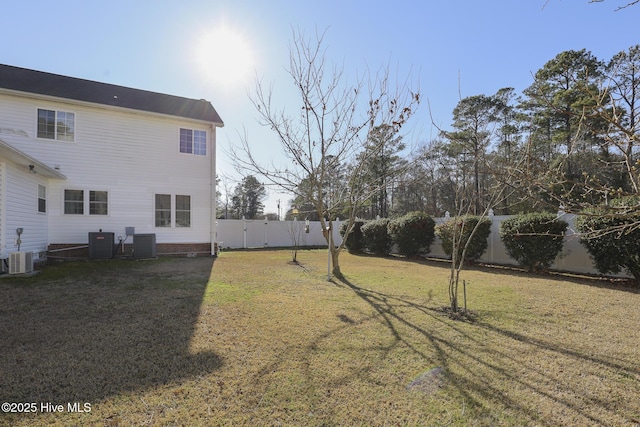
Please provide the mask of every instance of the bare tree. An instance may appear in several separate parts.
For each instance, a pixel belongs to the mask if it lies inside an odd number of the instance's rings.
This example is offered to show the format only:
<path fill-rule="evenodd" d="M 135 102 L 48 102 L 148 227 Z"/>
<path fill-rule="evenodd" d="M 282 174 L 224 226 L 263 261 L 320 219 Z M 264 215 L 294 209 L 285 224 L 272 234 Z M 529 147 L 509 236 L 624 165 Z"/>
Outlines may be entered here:
<path fill-rule="evenodd" d="M 640 3 L 640 0 L 635 0 L 627 3 L 626 5 L 620 6 L 615 10 L 618 11 L 637 4 Z M 589 3 L 595 3 L 602 2 L 605 0 L 590 0 Z"/>
<path fill-rule="evenodd" d="M 224 191 L 220 193 L 219 202 L 217 205 L 217 217 L 227 219 L 231 216 L 229 212 L 231 206 L 233 194 L 233 184 L 230 177 L 226 175 L 222 175 L 218 177 L 217 176 L 216 187 L 219 192 L 220 187 Z"/>
<path fill-rule="evenodd" d="M 459 302 L 458 291 L 462 272 L 464 268 L 468 253 L 471 249 L 476 235 L 480 233 L 484 224 L 491 215 L 494 208 L 500 206 L 505 200 L 513 197 L 514 190 L 508 184 L 510 178 L 501 175 L 494 185 L 486 189 L 483 195 L 486 204 L 483 210 L 479 212 L 475 211 L 474 201 L 466 197 L 462 187 L 458 187 L 456 193 L 456 203 L 458 207 L 455 217 L 451 218 L 449 226 L 451 243 L 451 258 L 448 281 L 448 289 L 451 313 L 456 316 L 459 311 Z M 468 217 L 473 211 L 475 219 Z"/>
<path fill-rule="evenodd" d="M 343 69 L 327 61 L 323 44 L 324 34 L 317 34 L 314 40 L 308 40 L 304 35 L 294 31 L 290 52 L 290 61 L 288 72 L 297 91 L 299 103 L 282 110 L 275 106 L 273 100 L 273 88 L 265 88 L 261 81 L 257 80 L 255 94 L 250 98 L 263 124 L 275 132 L 286 158 L 285 165 L 266 164 L 253 155 L 247 134 L 241 136 L 241 146 L 230 151 L 238 168 L 263 176 L 265 180 L 309 202 L 318 214 L 330 250 L 333 265 L 332 274 L 338 277 L 342 276 L 338 259 L 346 241 L 336 246 L 332 241 L 333 225 L 337 215 L 346 215 L 347 233 L 351 230 L 357 212 L 364 202 L 379 191 L 375 184 L 362 185 L 363 169 L 370 154 L 365 153 L 370 131 L 381 125 L 389 125 L 397 134 L 413 114 L 420 101 L 419 92 L 410 90 L 407 82 L 393 85 L 387 67 L 365 79 L 358 77 L 354 83 L 349 83 Z M 348 166 L 341 182 L 334 182 L 335 171 L 346 165 Z"/>
<path fill-rule="evenodd" d="M 302 224 L 295 217 L 294 220 L 289 222 L 287 229 L 287 231 L 291 239 L 291 247 L 292 263 L 298 264 L 297 256 L 301 243 L 305 240 L 302 229 Z"/>
<path fill-rule="evenodd" d="M 453 185 L 455 210 L 448 224 L 439 225 L 442 235 L 446 234 L 451 244 L 451 260 L 448 281 L 448 289 L 451 314 L 459 317 L 459 299 L 458 292 L 461 276 L 468 253 L 476 251 L 473 248 L 476 234 L 482 236 L 482 230 L 493 210 L 510 202 L 516 202 L 515 195 L 517 191 L 514 172 L 521 170 L 523 160 L 519 154 L 511 152 L 509 164 L 492 164 L 492 158 L 488 152 L 496 135 L 504 132 L 504 114 L 508 108 L 510 88 L 506 88 L 491 96 L 473 96 L 461 99 L 454 111 L 453 133 L 440 129 L 440 134 L 449 140 L 449 153 L 470 151 L 473 156 L 472 171 L 475 180 L 474 191 L 470 192 L 466 189 L 467 162 L 462 162 L 459 168 L 463 175 L 463 180 L 450 180 Z M 483 171 L 485 185 L 480 186 L 480 171 Z M 475 218 L 470 218 L 471 213 Z"/>

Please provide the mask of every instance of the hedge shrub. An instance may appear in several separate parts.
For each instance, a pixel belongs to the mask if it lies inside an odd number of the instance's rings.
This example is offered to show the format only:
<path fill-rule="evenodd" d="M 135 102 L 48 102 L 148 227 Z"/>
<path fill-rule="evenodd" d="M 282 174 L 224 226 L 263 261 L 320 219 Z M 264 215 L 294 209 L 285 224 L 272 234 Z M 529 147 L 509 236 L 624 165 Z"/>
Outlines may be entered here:
<path fill-rule="evenodd" d="M 469 242 L 465 257 L 465 261 L 473 261 L 479 259 L 486 250 L 488 246 L 488 238 L 491 232 L 492 221 L 485 217 L 466 215 L 465 216 L 455 217 L 444 223 L 440 224 L 435 227 L 435 232 L 442 242 L 442 248 L 449 257 L 452 257 L 454 244 L 453 243 L 454 230 L 457 239 L 461 239 L 458 246 L 457 257 L 460 263 L 465 245 Z M 469 240 L 472 233 L 477 224 L 478 228 L 471 239 Z"/>
<path fill-rule="evenodd" d="M 390 253 L 392 246 L 392 239 L 388 232 L 389 219 L 385 218 L 368 221 L 362 225 L 361 230 L 365 246 L 371 252 L 377 255 L 387 255 Z"/>
<path fill-rule="evenodd" d="M 430 247 L 435 238 L 435 223 L 433 219 L 425 213 L 419 212 L 413 212 L 401 217 L 390 221 L 388 225 L 388 232 L 392 239 L 393 243 L 397 244 L 399 253 L 408 257 L 426 254 L 430 252 Z"/>
<path fill-rule="evenodd" d="M 531 271 L 546 269 L 550 267 L 562 250 L 564 242 L 564 234 L 569 224 L 562 220 L 558 219 L 556 215 L 548 213 L 531 213 L 514 216 L 500 223 L 500 237 L 508 254 L 522 266 Z"/>
<path fill-rule="evenodd" d="M 346 237 L 345 245 L 347 249 L 350 253 L 362 253 L 365 247 L 365 244 L 362 233 L 361 228 L 366 222 L 358 219 L 354 221 L 352 228 L 350 232 Z M 343 238 L 345 237 L 346 230 L 348 223 L 346 222 L 341 225 L 340 229 L 340 233 Z"/>
<path fill-rule="evenodd" d="M 625 216 L 613 216 L 611 209 L 597 208 L 585 211 L 576 220 L 576 228 L 582 235 L 581 243 L 585 246 L 592 258 L 596 268 L 601 274 L 618 273 L 624 270 L 640 282 L 640 229 L 637 225 L 640 220 L 640 212 L 636 210 Z M 613 200 L 611 204 L 613 208 L 622 208 L 630 206 L 637 206 L 640 198 L 636 197 Z"/>

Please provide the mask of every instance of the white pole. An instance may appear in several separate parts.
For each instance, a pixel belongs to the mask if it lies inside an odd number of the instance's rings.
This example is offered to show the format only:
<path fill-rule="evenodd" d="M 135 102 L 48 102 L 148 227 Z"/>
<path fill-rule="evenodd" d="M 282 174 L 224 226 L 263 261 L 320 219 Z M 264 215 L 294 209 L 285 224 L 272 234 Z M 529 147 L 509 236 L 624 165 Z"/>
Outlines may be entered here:
<path fill-rule="evenodd" d="M 268 247 L 267 229 L 268 221 L 267 217 L 265 217 L 264 222 L 264 246 L 265 248 Z"/>
<path fill-rule="evenodd" d="M 327 280 L 330 281 L 331 279 L 331 255 L 332 235 L 332 231 L 331 226 L 328 226 L 328 263 L 327 276 Z"/>
<path fill-rule="evenodd" d="M 488 216 L 491 221 L 491 225 L 492 231 L 489 237 L 490 250 L 489 251 L 489 262 L 495 262 L 494 255 L 494 236 L 499 236 L 499 229 L 496 224 L 494 220 L 494 210 L 489 208 Z M 498 228 L 497 232 L 494 232 L 493 228 Z M 465 298 L 466 296 L 466 287 L 465 289 Z M 466 300 L 465 302 L 465 310 L 466 308 Z"/>
<path fill-rule="evenodd" d="M 243 223 L 243 248 L 247 249 L 247 227 L 245 218 L 244 216 L 242 217 Z"/>

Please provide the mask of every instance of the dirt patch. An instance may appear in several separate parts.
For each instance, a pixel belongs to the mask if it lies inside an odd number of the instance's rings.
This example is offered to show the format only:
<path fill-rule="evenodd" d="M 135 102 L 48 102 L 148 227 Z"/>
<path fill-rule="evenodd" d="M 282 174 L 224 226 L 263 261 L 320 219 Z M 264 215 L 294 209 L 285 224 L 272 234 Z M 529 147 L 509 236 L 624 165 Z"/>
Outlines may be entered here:
<path fill-rule="evenodd" d="M 421 392 L 430 395 L 435 393 L 442 389 L 446 384 L 446 377 L 444 369 L 440 367 L 436 367 L 420 375 L 407 386 L 407 390 L 412 391 L 412 390 Z"/>

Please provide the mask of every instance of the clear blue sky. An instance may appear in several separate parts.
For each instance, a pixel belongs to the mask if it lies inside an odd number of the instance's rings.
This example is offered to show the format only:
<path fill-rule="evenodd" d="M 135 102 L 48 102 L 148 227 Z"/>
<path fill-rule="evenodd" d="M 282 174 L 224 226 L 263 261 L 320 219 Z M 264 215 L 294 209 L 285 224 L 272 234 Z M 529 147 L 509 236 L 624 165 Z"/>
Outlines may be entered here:
<path fill-rule="evenodd" d="M 615 12 L 626 0 L 612 0 L 591 4 L 586 0 L 490 0 L 358 1 L 340 0 L 308 1 L 176 0 L 44 1 L 22 0 L 3 3 L 0 31 L 0 63 L 126 86 L 211 101 L 225 121 L 225 127 L 218 132 L 219 148 L 237 143 L 240 133 L 246 129 L 251 144 L 264 160 L 281 151 L 270 131 L 257 125 L 255 112 L 248 101 L 247 93 L 253 86 L 253 76 L 258 75 L 283 95 L 283 107 L 297 108 L 297 99 L 286 102 L 290 84 L 284 71 L 288 63 L 288 48 L 293 27 L 309 33 L 328 29 L 325 45 L 329 58 L 343 64 L 348 74 L 387 64 L 399 69 L 401 75 L 412 71 L 424 98 L 429 100 L 435 122 L 444 128 L 450 123 L 452 111 L 460 97 L 494 93 L 501 87 L 513 87 L 520 92 L 532 83 L 532 74 L 561 51 L 585 48 L 601 59 L 610 59 L 614 54 L 640 42 L 640 5 Z M 251 52 L 250 74 L 245 80 L 222 84 L 203 72 L 202 61 L 205 56 L 209 68 L 231 61 L 224 39 L 212 40 L 207 50 L 196 49 L 203 37 L 221 27 L 232 29 L 244 42 Z M 436 135 L 425 101 L 414 119 L 408 136 L 410 144 L 427 140 Z M 220 148 L 218 154 L 218 173 L 237 176 Z M 289 197 L 271 190 L 266 211 L 275 212 L 275 200 L 281 198 L 285 207 Z"/>

